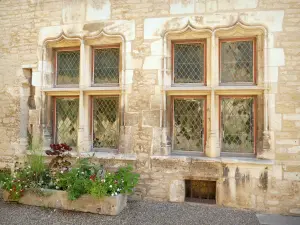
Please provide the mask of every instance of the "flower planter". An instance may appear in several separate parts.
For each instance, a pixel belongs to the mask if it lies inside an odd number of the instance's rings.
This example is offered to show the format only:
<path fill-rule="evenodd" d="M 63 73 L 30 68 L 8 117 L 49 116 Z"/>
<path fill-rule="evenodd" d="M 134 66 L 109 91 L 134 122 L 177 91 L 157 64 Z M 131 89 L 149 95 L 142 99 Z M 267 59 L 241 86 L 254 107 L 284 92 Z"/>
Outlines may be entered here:
<path fill-rule="evenodd" d="M 18 202 L 22 204 L 47 207 L 68 210 L 72 210 L 77 211 L 94 213 L 108 215 L 117 215 L 126 207 L 127 203 L 127 196 L 122 194 L 110 197 L 106 197 L 99 199 L 93 197 L 89 195 L 84 195 L 77 199 L 72 201 L 68 199 L 68 195 L 66 191 L 62 191 L 46 189 L 33 189 L 31 190 L 27 190 L 24 192 L 24 196 L 21 197 Z M 9 194 L 7 191 L 3 191 L 3 197 L 4 201 L 13 201 L 9 199 Z"/>

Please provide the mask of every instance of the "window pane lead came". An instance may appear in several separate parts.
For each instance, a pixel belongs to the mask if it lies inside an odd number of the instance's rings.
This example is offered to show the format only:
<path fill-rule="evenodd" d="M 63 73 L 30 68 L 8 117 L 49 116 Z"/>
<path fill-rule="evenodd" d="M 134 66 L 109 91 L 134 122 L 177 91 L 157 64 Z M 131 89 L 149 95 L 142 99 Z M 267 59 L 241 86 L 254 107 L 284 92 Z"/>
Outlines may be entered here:
<path fill-rule="evenodd" d="M 118 147 L 119 131 L 119 97 L 93 97 L 93 148 L 108 148 L 115 149 Z"/>
<path fill-rule="evenodd" d="M 255 142 L 254 133 L 255 126 L 254 111 L 254 97 L 226 97 L 221 99 L 221 124 L 222 152 L 248 153 L 254 153 L 254 140 Z"/>
<path fill-rule="evenodd" d="M 104 48 L 102 49 L 95 49 L 94 52 L 94 84 L 118 84 L 119 82 L 119 48 Z"/>
<path fill-rule="evenodd" d="M 56 84 L 58 85 L 79 84 L 79 77 L 80 57 L 80 52 L 79 50 L 77 51 L 61 51 L 57 52 L 57 79 Z"/>
<path fill-rule="evenodd" d="M 78 121 L 79 105 L 79 99 L 77 98 L 56 98 L 56 143 L 65 143 L 71 146 L 77 146 Z"/>
<path fill-rule="evenodd" d="M 221 83 L 254 83 L 254 49 L 253 40 L 248 41 L 221 42 Z"/>
<path fill-rule="evenodd" d="M 179 99 L 174 99 L 174 119 L 173 124 L 174 146 L 174 150 L 193 151 L 203 151 L 204 145 L 204 111 L 205 99 L 183 99 L 177 98 Z"/>
<path fill-rule="evenodd" d="M 174 44 L 174 83 L 204 83 L 204 43 L 192 43 L 190 44 Z"/>

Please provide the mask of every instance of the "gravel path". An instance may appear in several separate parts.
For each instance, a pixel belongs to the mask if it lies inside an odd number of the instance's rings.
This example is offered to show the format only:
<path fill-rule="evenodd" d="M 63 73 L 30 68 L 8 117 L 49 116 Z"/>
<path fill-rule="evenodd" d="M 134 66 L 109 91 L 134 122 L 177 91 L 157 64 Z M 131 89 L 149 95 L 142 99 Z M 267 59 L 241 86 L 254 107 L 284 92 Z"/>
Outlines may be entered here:
<path fill-rule="evenodd" d="M 87 225 L 91 224 L 104 225 L 115 225 L 119 224 L 134 225 L 142 224 L 143 225 L 165 225 L 169 224 L 176 225 L 212 225 L 260 225 L 253 211 L 240 210 L 222 207 L 193 203 L 183 203 L 179 204 L 171 203 L 149 202 L 139 201 L 130 201 L 126 209 L 122 211 L 120 215 L 116 216 L 107 216 L 85 213 L 66 211 L 47 208 L 29 206 L 12 203 L 5 203 L 0 198 L 0 225 L 9 225 L 13 224 L 18 225 L 28 224 L 59 225 Z"/>

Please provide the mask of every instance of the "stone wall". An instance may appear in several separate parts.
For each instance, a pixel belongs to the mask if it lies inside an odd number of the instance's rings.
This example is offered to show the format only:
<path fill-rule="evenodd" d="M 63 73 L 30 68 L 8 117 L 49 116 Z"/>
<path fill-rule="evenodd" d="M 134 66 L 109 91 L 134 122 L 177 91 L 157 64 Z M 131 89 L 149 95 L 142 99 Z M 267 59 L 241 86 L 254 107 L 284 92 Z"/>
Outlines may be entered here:
<path fill-rule="evenodd" d="M 45 91 L 47 78 L 52 73 L 46 53 L 52 46 L 71 45 L 75 39 L 87 52 L 90 41 L 84 38 L 99 36 L 100 42 L 118 38 L 122 41 L 123 75 L 121 93 L 123 100 L 121 135 L 119 154 L 103 153 L 96 154 L 100 162 L 114 167 L 127 163 L 133 163 L 137 171 L 141 173 L 141 180 L 136 190 L 135 197 L 147 200 L 169 201 L 183 201 L 183 179 L 200 179 L 217 181 L 217 203 L 221 205 L 262 210 L 270 212 L 300 214 L 300 88 L 300 44 L 299 40 L 300 4 L 298 0 L 128 0 L 121 1 L 113 0 L 16 0 L 10 1 L 2 0 L 0 4 L 0 101 L 1 105 L 0 112 L 0 167 L 12 167 L 24 156 L 26 148 L 26 127 L 32 127 L 34 134 L 44 138 L 46 145 L 51 138 L 51 132 L 45 128 L 47 123 L 44 101 L 50 92 Z M 216 35 L 223 32 L 230 32 L 234 35 L 263 31 L 262 36 L 265 44 L 262 53 L 263 63 L 261 68 L 264 78 L 261 82 L 260 91 L 265 94 L 263 147 L 261 147 L 259 157 L 250 159 L 234 157 L 220 157 L 218 143 L 217 126 L 213 120 L 209 124 L 207 156 L 175 156 L 171 154 L 169 128 L 167 124 L 168 108 L 165 102 L 166 96 L 186 93 L 199 94 L 201 90 L 190 89 L 183 91 L 171 87 L 167 66 L 168 56 L 167 36 L 170 32 L 185 31 L 185 29 Z M 35 98 L 37 108 L 33 109 L 24 105 L 29 96 L 28 89 L 32 83 L 36 87 Z M 88 139 L 84 136 L 88 126 L 83 122 L 80 128 L 81 146 L 79 150 L 82 154 L 87 151 Z M 211 86 L 215 86 L 213 76 L 218 70 L 212 63 L 211 69 Z M 101 39 L 100 35 L 103 31 L 108 34 L 107 39 Z M 213 92 L 208 92 L 212 102 L 214 98 Z M 210 116 L 214 116 L 214 107 L 211 107 Z M 44 45 L 47 40 L 52 40 L 48 47 Z M 215 56 L 212 50 L 211 63 Z M 216 50 L 213 41 L 211 49 Z M 240 92 L 248 93 L 249 89 Z M 251 90 L 254 94 L 260 92 Z"/>

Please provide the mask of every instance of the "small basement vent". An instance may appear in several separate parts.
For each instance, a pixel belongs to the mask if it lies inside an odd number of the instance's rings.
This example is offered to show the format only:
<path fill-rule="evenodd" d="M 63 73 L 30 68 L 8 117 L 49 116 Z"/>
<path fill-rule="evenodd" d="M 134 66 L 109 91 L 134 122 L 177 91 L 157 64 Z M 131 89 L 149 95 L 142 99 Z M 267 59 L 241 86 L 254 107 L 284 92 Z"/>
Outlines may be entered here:
<path fill-rule="evenodd" d="M 210 204 L 216 204 L 216 181 L 195 180 L 194 180 L 185 180 L 185 200 L 187 201 L 194 202 L 198 202 Z"/>

